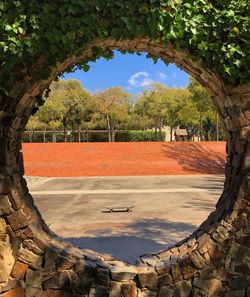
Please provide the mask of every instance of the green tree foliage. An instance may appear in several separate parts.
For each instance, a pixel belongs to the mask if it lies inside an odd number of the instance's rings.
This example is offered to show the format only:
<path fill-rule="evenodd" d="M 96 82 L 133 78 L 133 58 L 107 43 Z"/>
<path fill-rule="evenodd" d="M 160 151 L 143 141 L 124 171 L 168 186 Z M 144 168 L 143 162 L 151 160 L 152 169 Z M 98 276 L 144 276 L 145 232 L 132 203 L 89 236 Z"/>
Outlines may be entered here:
<path fill-rule="evenodd" d="M 147 116 L 147 118 L 151 120 L 151 126 L 154 127 L 155 133 L 160 132 L 163 126 L 166 125 L 170 127 L 171 134 L 171 141 L 172 139 L 172 133 L 173 129 L 180 125 L 182 121 L 179 115 L 181 110 L 185 104 L 185 100 L 188 98 L 189 94 L 188 90 L 184 89 L 171 88 L 167 88 L 167 87 L 158 83 L 154 83 L 151 87 L 144 91 L 137 101 L 135 108 L 136 112 L 143 116 Z"/>
<path fill-rule="evenodd" d="M 250 75 L 249 63 L 250 59 L 250 44 L 249 40 L 250 24 L 249 20 L 250 10 L 249 0 L 220 0 L 216 1 L 206 0 L 121 0 L 117 1 L 109 0 L 40 1 L 36 0 L 23 1 L 17 0 L 1 0 L 0 5 L 0 88 L 3 93 L 8 93 L 15 82 L 21 79 L 29 80 L 30 76 L 36 79 L 46 78 L 51 72 L 53 67 L 59 62 L 65 61 L 69 56 L 77 54 L 94 39 L 111 37 L 120 40 L 148 37 L 157 42 L 165 42 L 169 41 L 178 49 L 186 49 L 194 59 L 200 59 L 204 66 L 221 75 L 227 83 L 236 84 L 241 84 L 249 81 Z M 97 47 L 93 47 L 91 60 L 95 60 L 102 56 L 112 58 L 112 52 L 104 51 Z M 87 71 L 89 67 L 86 60 L 79 63 L 79 67 Z"/>
<path fill-rule="evenodd" d="M 108 131 L 109 138 L 109 142 L 115 142 L 115 135 L 114 130 L 119 129 L 119 125 L 126 120 L 128 116 L 131 104 L 131 95 L 123 91 L 122 87 L 113 87 L 98 93 L 93 96 L 92 103 L 94 114 L 92 118 L 96 120 L 104 120 L 106 124 L 106 128 Z"/>
<path fill-rule="evenodd" d="M 206 136 L 206 140 L 208 140 L 210 133 L 211 128 L 212 130 L 212 118 L 213 118 L 212 114 L 216 112 L 215 107 L 212 102 L 211 98 L 204 87 L 199 84 L 195 79 L 191 78 L 190 77 L 190 82 L 188 86 L 191 96 L 191 99 L 194 104 L 194 108 L 196 111 L 196 117 L 198 114 L 200 140 L 203 140 L 203 125 L 205 128 Z"/>
<path fill-rule="evenodd" d="M 72 137 L 80 137 L 80 131 L 85 130 L 107 130 L 108 134 L 108 139 L 110 142 L 115 141 L 115 130 L 148 130 L 153 129 L 155 134 L 154 139 L 161 139 L 161 132 L 164 125 L 170 128 L 171 141 L 174 129 L 178 127 L 185 128 L 189 131 L 190 136 L 200 134 L 200 139 L 209 140 L 216 139 L 216 111 L 210 98 L 203 87 L 198 84 L 195 80 L 191 79 L 188 88 L 180 89 L 167 87 L 159 83 L 155 83 L 150 86 L 140 95 L 136 99 L 134 104 L 133 96 L 127 93 L 120 87 L 114 87 L 97 93 L 93 95 L 84 90 L 81 85 L 80 81 L 74 80 L 70 80 L 66 81 L 62 80 L 52 83 L 49 95 L 45 103 L 36 114 L 31 117 L 26 127 L 29 132 L 29 137 L 31 142 L 35 130 L 52 130 L 55 139 L 55 130 L 64 130 L 64 141 L 72 140 Z M 92 135 L 91 139 L 101 139 Z M 69 136 L 69 130 L 74 132 Z M 85 137 L 89 137 L 87 131 Z M 222 129 L 220 126 L 220 136 Z M 75 139 L 76 142 L 81 139 Z M 103 139 L 107 139 L 105 135 Z"/>

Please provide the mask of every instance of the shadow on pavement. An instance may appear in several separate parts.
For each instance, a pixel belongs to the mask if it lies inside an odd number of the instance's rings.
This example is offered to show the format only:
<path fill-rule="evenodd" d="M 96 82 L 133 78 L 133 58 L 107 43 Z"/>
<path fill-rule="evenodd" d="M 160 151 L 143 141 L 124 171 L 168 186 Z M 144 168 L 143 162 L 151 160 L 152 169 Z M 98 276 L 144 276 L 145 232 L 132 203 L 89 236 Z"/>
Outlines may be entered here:
<path fill-rule="evenodd" d="M 144 219 L 130 224 L 126 224 L 126 231 L 118 230 L 119 234 L 112 234 L 112 230 L 93 232 L 93 236 L 64 238 L 64 239 L 81 248 L 94 250 L 98 252 L 109 254 L 127 262 L 134 263 L 141 254 L 155 252 L 163 249 L 177 242 L 192 233 L 196 228 L 196 226 L 191 224 L 180 222 L 173 222 L 165 220 L 153 219 Z"/>

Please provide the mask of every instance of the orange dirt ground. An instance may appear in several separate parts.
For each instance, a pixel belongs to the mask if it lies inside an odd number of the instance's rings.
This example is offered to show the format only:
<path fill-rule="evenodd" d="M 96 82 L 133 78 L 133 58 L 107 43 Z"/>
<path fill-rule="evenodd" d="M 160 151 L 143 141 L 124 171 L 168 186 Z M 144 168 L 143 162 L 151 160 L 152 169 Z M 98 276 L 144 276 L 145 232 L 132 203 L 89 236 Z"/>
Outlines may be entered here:
<path fill-rule="evenodd" d="M 225 154 L 225 142 L 198 142 L 200 143 L 182 142 L 150 142 L 124 143 L 118 143 L 23 143 L 23 150 L 25 169 L 25 175 L 34 176 L 60 177 L 95 176 L 125 176 L 148 175 L 188 175 L 211 174 L 220 174 L 224 173 Z"/>

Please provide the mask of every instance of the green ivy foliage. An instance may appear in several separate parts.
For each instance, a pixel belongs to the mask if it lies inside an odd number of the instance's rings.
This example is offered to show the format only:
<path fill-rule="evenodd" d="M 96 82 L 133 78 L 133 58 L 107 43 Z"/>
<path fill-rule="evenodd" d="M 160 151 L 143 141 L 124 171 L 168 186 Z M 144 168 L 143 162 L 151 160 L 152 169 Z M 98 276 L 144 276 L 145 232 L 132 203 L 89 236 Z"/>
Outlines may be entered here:
<path fill-rule="evenodd" d="M 53 0 L 30 0 L 24 1 L 0 0 L 0 89 L 6 93 L 11 87 L 14 81 L 24 78 L 28 79 L 33 75 L 31 65 L 42 55 L 43 70 L 36 73 L 37 79 L 48 77 L 52 67 L 59 61 L 63 61 L 71 54 L 77 54 L 80 48 L 97 38 L 105 38 L 112 37 L 118 40 L 127 39 L 132 39 L 136 37 L 148 37 L 157 42 L 164 42 L 171 41 L 175 47 L 188 50 L 193 58 L 202 60 L 204 65 L 222 76 L 226 82 L 236 85 L 242 84 L 249 81 L 250 75 L 250 44 L 249 40 L 250 24 L 250 0 L 115 0 Z M 104 55 L 107 59 L 112 58 L 112 53 L 104 53 L 98 48 L 93 48 L 93 61 Z M 79 67 L 87 71 L 89 67 L 84 60 Z"/>

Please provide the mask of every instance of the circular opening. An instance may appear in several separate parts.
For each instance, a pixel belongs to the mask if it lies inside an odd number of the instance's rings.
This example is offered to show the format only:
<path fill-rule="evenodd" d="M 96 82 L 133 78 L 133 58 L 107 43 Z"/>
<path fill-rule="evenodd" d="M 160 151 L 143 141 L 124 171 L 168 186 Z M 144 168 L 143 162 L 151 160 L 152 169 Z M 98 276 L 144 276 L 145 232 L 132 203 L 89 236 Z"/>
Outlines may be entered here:
<path fill-rule="evenodd" d="M 144 174 L 157 176 L 139 177 L 126 177 L 64 178 L 43 180 L 32 178 L 39 183 L 32 184 L 30 188 L 36 203 L 52 231 L 63 237 L 82 248 L 89 248 L 102 252 L 112 254 L 125 261 L 134 262 L 144 253 L 166 249 L 192 233 L 209 214 L 214 208 L 217 198 L 221 192 L 224 179 L 223 175 L 217 176 L 213 174 L 224 174 L 224 151 L 225 143 L 207 142 L 208 143 L 192 142 L 186 136 L 175 134 L 179 125 L 186 129 L 193 117 L 189 117 L 189 121 L 185 128 L 182 123 L 172 127 L 172 138 L 183 142 L 144 143 L 128 144 L 118 142 L 110 146 L 91 143 L 91 136 L 87 135 L 90 143 L 73 145 L 59 143 L 55 144 L 41 145 L 32 144 L 23 146 L 25 161 L 27 157 L 27 172 L 43 172 L 51 177 L 55 175 L 62 178 L 65 173 L 69 176 L 94 175 L 140 175 Z M 60 104 L 53 106 L 51 101 L 42 112 L 47 124 L 39 136 L 40 142 L 52 142 L 55 137 L 60 142 L 73 139 L 69 137 L 75 134 L 75 142 L 81 142 L 85 140 L 83 134 L 84 129 L 77 127 L 75 131 L 61 128 L 62 132 L 57 134 L 52 131 L 57 130 L 61 108 Z M 153 80 L 148 72 L 136 69 L 125 79 L 130 89 L 141 85 L 145 86 L 151 84 Z M 37 123 L 41 125 L 38 119 L 34 117 L 30 125 L 32 132 L 25 135 L 34 142 L 34 135 L 32 131 Z M 153 69 L 155 75 L 164 82 L 166 76 L 159 67 Z M 208 116 L 203 124 L 207 130 L 202 137 L 211 140 L 208 127 L 210 118 Z M 158 85 L 147 89 L 149 93 L 161 91 L 162 86 Z M 177 75 L 185 76 L 171 65 L 172 79 Z M 202 90 L 194 83 L 193 97 Z M 188 100 L 185 90 L 179 89 L 181 96 Z M 194 113 L 194 109 L 183 102 L 184 107 Z M 198 130 L 191 138 L 198 140 L 199 136 Z M 50 165 L 56 158 L 57 164 L 57 169 Z M 188 111 L 183 110 L 182 116 L 188 116 Z M 204 115 L 207 111 L 203 107 L 200 114 Z M 199 127 L 199 116 L 197 113 L 197 122 L 196 126 Z M 128 171 L 129 164 L 135 169 Z M 67 96 L 66 92 L 62 90 L 61 95 Z M 111 70 L 107 68 L 103 70 L 107 73 Z M 145 129 L 154 128 L 152 124 Z M 180 110 L 175 108 L 176 115 Z M 58 88 L 54 82 L 54 90 Z M 64 170 L 68 165 L 68 173 Z M 167 140 L 172 140 L 170 134 Z M 171 91 L 178 92 L 178 88 Z M 58 99 L 54 91 L 54 98 Z M 156 167 L 152 168 L 155 161 Z M 175 176 L 178 172 L 181 176 Z M 124 64 L 130 62 L 126 60 Z M 215 121 L 215 111 L 213 115 Z M 121 59 L 119 55 L 119 64 Z"/>

